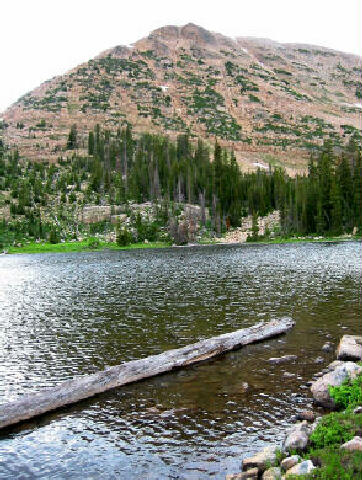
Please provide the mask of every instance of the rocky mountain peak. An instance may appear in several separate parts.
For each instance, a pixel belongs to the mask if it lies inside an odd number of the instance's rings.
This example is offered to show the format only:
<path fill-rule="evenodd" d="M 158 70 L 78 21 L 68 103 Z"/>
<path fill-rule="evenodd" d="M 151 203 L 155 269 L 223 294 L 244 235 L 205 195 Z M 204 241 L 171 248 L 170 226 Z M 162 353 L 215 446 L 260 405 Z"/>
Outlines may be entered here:
<path fill-rule="evenodd" d="M 242 37 L 233 39 L 208 30 L 192 23 L 182 26 L 168 25 L 155 30 L 146 37 L 129 46 L 117 46 L 82 64 L 66 74 L 48 81 L 22 97 L 4 113 L 3 134 L 8 145 L 17 147 L 20 153 L 29 158 L 50 158 L 56 160 L 64 148 L 69 130 L 74 123 L 78 126 L 79 144 L 85 146 L 88 132 L 97 123 L 111 131 L 130 123 L 136 133 L 151 132 L 166 134 L 173 138 L 181 133 L 190 132 L 194 138 L 200 137 L 211 143 L 216 140 L 234 150 L 238 161 L 245 168 L 268 168 L 268 164 L 281 165 L 294 171 L 305 168 L 310 153 L 320 149 L 324 141 L 330 140 L 338 149 L 352 137 L 360 138 L 361 116 L 361 58 L 313 45 L 282 44 L 271 40 Z"/>
<path fill-rule="evenodd" d="M 170 40 L 190 40 L 200 44 L 215 44 L 217 36 L 216 34 L 205 29 L 204 28 L 193 23 L 188 23 L 187 25 L 181 26 L 170 25 L 159 28 L 151 32 L 147 39 L 156 39 L 165 41 Z"/>

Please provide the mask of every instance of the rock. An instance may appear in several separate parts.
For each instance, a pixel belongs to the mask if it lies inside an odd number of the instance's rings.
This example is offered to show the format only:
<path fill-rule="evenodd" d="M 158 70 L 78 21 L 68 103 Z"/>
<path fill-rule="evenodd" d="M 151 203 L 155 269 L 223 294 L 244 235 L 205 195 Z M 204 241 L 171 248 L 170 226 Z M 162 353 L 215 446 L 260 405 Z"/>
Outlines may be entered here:
<path fill-rule="evenodd" d="M 322 349 L 324 352 L 328 352 L 332 350 L 332 346 L 330 342 L 325 343 L 322 347 Z"/>
<path fill-rule="evenodd" d="M 259 471 L 257 467 L 250 469 L 246 472 L 242 472 L 241 477 L 239 478 L 244 479 L 257 479 Z"/>
<path fill-rule="evenodd" d="M 362 451 L 362 438 L 358 436 L 355 436 L 354 438 L 347 442 L 342 445 L 341 445 L 340 449 L 350 452 L 357 451 Z"/>
<path fill-rule="evenodd" d="M 316 418 L 315 422 L 310 425 L 310 434 L 315 430 L 318 425 L 319 422 L 321 421 L 322 417 L 317 417 L 319 418 Z"/>
<path fill-rule="evenodd" d="M 362 412 L 362 406 L 357 406 L 359 407 L 356 407 L 353 411 L 354 414 L 361 414 Z"/>
<path fill-rule="evenodd" d="M 273 357 L 268 359 L 268 362 L 274 364 L 278 364 L 282 363 L 296 360 L 298 357 L 295 355 L 283 355 L 285 356 L 277 357 L 279 358 Z"/>
<path fill-rule="evenodd" d="M 337 367 L 345 364 L 345 362 L 341 360 L 334 360 L 333 362 L 326 367 L 325 372 L 328 373 L 330 371 L 332 371 Z"/>
<path fill-rule="evenodd" d="M 324 361 L 323 357 L 319 356 L 315 359 L 314 363 L 323 363 Z"/>
<path fill-rule="evenodd" d="M 268 446 L 262 450 L 262 451 L 251 457 L 247 458 L 243 460 L 242 467 L 243 471 L 256 467 L 258 470 L 263 471 L 266 469 L 267 464 L 276 462 L 276 446 Z"/>
<path fill-rule="evenodd" d="M 288 470 L 297 465 L 300 460 L 300 456 L 298 455 L 292 455 L 282 460 L 281 465 L 282 469 L 287 470 Z"/>
<path fill-rule="evenodd" d="M 299 463 L 290 469 L 286 472 L 286 479 L 289 476 L 293 475 L 297 476 L 304 475 L 309 473 L 315 468 L 311 460 L 306 460 Z"/>
<path fill-rule="evenodd" d="M 341 360 L 362 360 L 362 336 L 352 335 L 343 335 L 338 347 L 337 352 L 337 358 Z"/>
<path fill-rule="evenodd" d="M 258 479 L 258 468 L 255 467 L 245 472 L 241 472 L 236 474 L 230 474 L 226 476 L 226 480 L 240 480 L 249 479 L 253 480 L 254 479 Z"/>
<path fill-rule="evenodd" d="M 280 480 L 281 478 L 281 471 L 280 467 L 272 467 L 265 471 L 262 477 L 262 480 Z"/>
<path fill-rule="evenodd" d="M 245 391 L 249 389 L 249 384 L 246 382 L 242 382 L 242 386 L 241 384 L 242 390 L 243 390 Z"/>
<path fill-rule="evenodd" d="M 303 422 L 304 423 L 298 423 L 293 426 L 286 438 L 284 444 L 284 449 L 289 451 L 290 450 L 295 450 L 302 451 L 306 449 L 308 442 L 308 433 L 307 424 Z"/>
<path fill-rule="evenodd" d="M 362 367 L 352 362 L 337 362 L 337 366 L 317 380 L 312 384 L 311 389 L 314 399 L 316 402 L 326 408 L 335 408 L 335 401 L 330 397 L 329 390 L 329 386 L 340 386 L 346 379 L 350 378 L 352 379 L 362 372 Z M 331 365 L 336 364 L 334 361 Z"/>
<path fill-rule="evenodd" d="M 152 413 L 158 413 L 160 412 L 158 408 L 156 407 L 150 407 L 146 409 L 147 412 Z"/>
<path fill-rule="evenodd" d="M 309 410 L 304 410 L 306 411 L 299 412 L 297 415 L 297 419 L 300 420 L 306 420 L 309 422 L 314 422 L 315 418 L 315 414 L 314 412 Z"/>

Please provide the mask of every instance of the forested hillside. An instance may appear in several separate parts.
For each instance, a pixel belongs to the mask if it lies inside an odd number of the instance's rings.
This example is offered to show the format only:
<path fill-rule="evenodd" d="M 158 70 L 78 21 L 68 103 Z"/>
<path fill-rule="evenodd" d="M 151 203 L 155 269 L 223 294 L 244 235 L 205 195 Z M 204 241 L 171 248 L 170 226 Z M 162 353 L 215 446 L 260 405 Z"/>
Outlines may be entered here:
<path fill-rule="evenodd" d="M 268 171 L 260 170 L 250 173 L 243 173 L 237 164 L 234 153 L 220 147 L 217 142 L 211 150 L 203 141 L 192 142 L 188 135 L 180 135 L 175 143 L 165 136 L 145 134 L 133 136 L 131 126 L 112 132 L 97 126 L 88 133 L 87 154 L 79 155 L 77 148 L 78 139 L 77 126 L 73 125 L 68 134 L 66 144 L 67 158 L 60 157 L 58 163 L 36 162 L 20 158 L 17 152 L 2 146 L 0 156 L 0 206 L 2 214 L 1 241 L 3 247 L 19 242 L 45 239 L 55 242 L 97 235 L 107 239 L 115 239 L 116 231 L 130 241 L 157 240 L 185 243 L 197 235 L 209 237 L 219 236 L 227 230 L 239 226 L 242 218 L 250 213 L 256 217 L 278 209 L 281 216 L 280 235 L 305 234 L 336 235 L 361 231 L 362 176 L 361 149 L 352 139 L 340 156 L 335 155 L 330 143 L 325 143 L 321 153 L 310 157 L 307 173 L 290 178 L 282 168 L 269 166 Z M 102 211 L 108 208 L 110 215 L 99 219 L 86 217 L 87 207 Z"/>

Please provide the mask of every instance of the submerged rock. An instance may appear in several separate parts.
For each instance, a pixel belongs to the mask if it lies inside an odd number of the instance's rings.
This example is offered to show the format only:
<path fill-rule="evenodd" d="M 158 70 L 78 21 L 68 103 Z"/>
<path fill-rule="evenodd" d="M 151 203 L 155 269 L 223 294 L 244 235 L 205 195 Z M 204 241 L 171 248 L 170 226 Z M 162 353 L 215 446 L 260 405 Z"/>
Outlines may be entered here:
<path fill-rule="evenodd" d="M 248 470 L 251 468 L 258 468 L 259 471 L 263 472 L 266 468 L 268 464 L 273 464 L 276 460 L 276 446 L 268 446 L 260 452 L 253 456 L 245 459 L 243 461 L 242 467 L 243 471 Z"/>
<path fill-rule="evenodd" d="M 330 397 L 329 390 L 329 386 L 339 386 L 346 380 L 350 378 L 352 379 L 362 372 L 362 367 L 352 362 L 346 362 L 334 361 L 328 368 L 328 370 L 333 369 L 327 373 L 313 383 L 311 389 L 314 398 L 316 402 L 326 408 L 335 408 L 335 401 Z"/>
<path fill-rule="evenodd" d="M 286 478 L 287 478 L 292 475 L 299 476 L 304 475 L 309 473 L 315 468 L 311 460 L 306 460 L 299 463 L 290 469 L 286 472 Z"/>
<path fill-rule="evenodd" d="M 323 363 L 324 361 L 323 357 L 319 356 L 315 359 L 314 363 Z"/>
<path fill-rule="evenodd" d="M 362 336 L 352 335 L 343 335 L 338 347 L 337 352 L 337 358 L 341 360 L 362 360 Z"/>
<path fill-rule="evenodd" d="M 357 451 L 362 451 L 362 438 L 358 436 L 355 436 L 354 438 L 347 442 L 342 445 L 341 445 L 340 449 L 350 452 Z"/>
<path fill-rule="evenodd" d="M 308 442 L 308 429 L 306 421 L 295 424 L 290 430 L 285 440 L 284 445 L 284 449 L 288 451 L 295 450 L 302 451 L 306 449 Z"/>
<path fill-rule="evenodd" d="M 330 342 L 326 342 L 322 347 L 322 349 L 324 352 L 328 352 L 332 350 L 332 344 Z"/>
<path fill-rule="evenodd" d="M 296 360 L 298 357 L 295 355 L 286 355 L 279 357 L 275 357 L 269 358 L 268 362 L 274 364 L 278 364 L 282 363 Z"/>
<path fill-rule="evenodd" d="M 305 420 L 309 422 L 314 422 L 315 418 L 316 417 L 314 412 L 310 410 L 304 410 L 304 411 L 297 413 L 297 419 L 300 420 Z"/>

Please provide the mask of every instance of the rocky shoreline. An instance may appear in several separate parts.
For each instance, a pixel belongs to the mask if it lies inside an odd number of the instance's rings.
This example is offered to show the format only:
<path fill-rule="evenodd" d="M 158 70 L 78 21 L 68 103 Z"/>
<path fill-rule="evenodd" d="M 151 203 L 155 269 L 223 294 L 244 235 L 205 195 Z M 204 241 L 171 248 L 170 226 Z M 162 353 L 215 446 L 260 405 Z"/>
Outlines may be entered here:
<path fill-rule="evenodd" d="M 226 475 L 226 480 L 241 480 L 248 479 L 277 480 L 300 476 L 310 473 L 320 466 L 316 460 L 302 460 L 301 456 L 307 449 L 310 443 L 310 437 L 323 417 L 317 416 L 313 410 L 305 410 L 296 416 L 297 421 L 286 433 L 285 439 L 281 448 L 275 445 L 268 446 L 251 457 L 245 458 L 242 462 L 240 473 Z M 329 387 L 342 385 L 348 379 L 352 380 L 362 373 L 362 366 L 354 362 L 362 360 L 362 336 L 344 335 L 339 344 L 337 351 L 337 359 L 314 377 L 314 381 L 309 382 L 315 405 L 325 408 L 325 413 L 335 409 L 336 405 L 329 392 Z M 341 450 L 354 451 L 362 451 L 362 438 L 356 435 L 353 439 L 341 445 Z M 276 364 L 282 363 L 289 360 L 288 356 L 268 360 Z M 362 412 L 362 406 L 358 406 L 353 413 L 358 414 Z M 329 344 L 325 344 L 322 349 L 332 348 Z"/>

